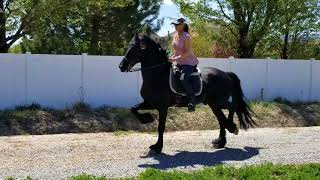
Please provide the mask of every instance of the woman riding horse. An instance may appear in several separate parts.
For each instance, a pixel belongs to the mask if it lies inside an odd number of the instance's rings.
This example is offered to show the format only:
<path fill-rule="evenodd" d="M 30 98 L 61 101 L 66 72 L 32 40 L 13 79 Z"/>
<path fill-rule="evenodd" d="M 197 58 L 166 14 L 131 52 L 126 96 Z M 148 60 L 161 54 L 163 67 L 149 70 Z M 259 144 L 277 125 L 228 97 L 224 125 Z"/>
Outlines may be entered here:
<path fill-rule="evenodd" d="M 192 85 L 190 79 L 192 73 L 193 73 L 199 62 L 197 58 L 194 54 L 192 50 L 192 44 L 191 37 L 189 33 L 189 28 L 187 24 L 186 25 L 185 20 L 184 18 L 180 18 L 175 22 L 171 23 L 175 25 L 176 32 L 174 35 L 172 45 L 175 51 L 175 53 L 173 56 L 169 57 L 169 62 L 174 63 L 172 62 L 177 62 L 179 69 L 181 69 L 181 78 L 180 76 L 181 83 L 188 97 L 188 111 L 191 112 L 195 111 L 195 93 L 192 87 Z"/>
<path fill-rule="evenodd" d="M 135 34 L 119 67 L 122 72 L 131 72 L 134 65 L 141 62 L 141 70 L 143 81 L 140 93 L 144 101 L 131 109 L 132 113 L 143 123 L 152 123 L 154 120 L 150 113 L 140 113 L 139 110 L 150 110 L 154 109 L 159 112 L 158 139 L 156 143 L 149 148 L 157 153 L 161 153 L 163 146 L 163 136 L 165 129 L 166 119 L 169 107 L 177 104 L 176 96 L 170 88 L 169 79 L 171 65 L 168 61 L 167 52 L 158 44 L 147 36 L 138 37 L 139 35 Z M 198 103 L 202 102 L 203 103 L 209 105 L 219 122 L 220 128 L 220 133 L 218 139 L 214 140 L 213 144 L 215 148 L 223 148 L 226 144 L 226 129 L 231 133 L 238 134 L 238 129 L 233 120 L 235 112 L 239 120 L 240 127 L 246 129 L 255 125 L 255 123 L 252 117 L 253 113 L 250 108 L 244 100 L 244 97 L 238 76 L 231 72 L 224 72 L 212 67 L 207 67 L 202 69 L 203 89 L 201 95 L 197 96 L 195 100 Z M 222 109 L 229 109 L 228 119 L 225 115 Z"/>

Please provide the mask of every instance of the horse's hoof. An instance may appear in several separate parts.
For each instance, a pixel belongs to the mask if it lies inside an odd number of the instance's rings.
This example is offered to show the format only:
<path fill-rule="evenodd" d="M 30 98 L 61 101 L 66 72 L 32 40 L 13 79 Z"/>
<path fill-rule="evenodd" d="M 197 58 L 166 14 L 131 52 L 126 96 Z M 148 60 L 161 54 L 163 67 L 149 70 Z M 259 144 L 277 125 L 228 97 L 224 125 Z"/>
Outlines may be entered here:
<path fill-rule="evenodd" d="M 149 147 L 150 149 L 151 150 L 155 152 L 156 154 L 160 154 L 162 151 L 162 147 L 160 147 L 156 144 L 154 145 L 153 145 Z"/>
<path fill-rule="evenodd" d="M 226 144 L 226 140 L 220 139 L 220 138 L 212 141 L 213 146 L 215 149 L 219 149 L 224 148 Z"/>
<path fill-rule="evenodd" d="M 233 134 L 238 135 L 239 134 L 239 130 L 236 126 L 236 128 L 233 133 Z"/>
<path fill-rule="evenodd" d="M 139 119 L 142 124 L 148 124 L 154 122 L 154 119 L 150 113 L 145 113 L 144 115 L 143 113 Z"/>

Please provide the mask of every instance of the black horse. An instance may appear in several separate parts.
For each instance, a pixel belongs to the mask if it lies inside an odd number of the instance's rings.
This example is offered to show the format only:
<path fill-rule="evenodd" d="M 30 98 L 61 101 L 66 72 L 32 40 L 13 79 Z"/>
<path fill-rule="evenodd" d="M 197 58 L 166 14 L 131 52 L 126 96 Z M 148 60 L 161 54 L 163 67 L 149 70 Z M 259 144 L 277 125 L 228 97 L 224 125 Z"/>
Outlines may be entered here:
<path fill-rule="evenodd" d="M 171 91 L 169 84 L 169 77 L 171 64 L 168 61 L 168 56 L 166 51 L 158 44 L 147 36 L 146 35 L 140 36 L 135 34 L 129 46 L 126 54 L 119 66 L 120 70 L 123 72 L 130 72 L 135 64 L 141 63 L 141 69 L 138 69 L 142 72 L 143 82 L 141 89 L 141 95 L 144 100 L 145 101 L 131 108 L 132 113 L 143 123 L 150 123 L 154 121 L 153 117 L 148 113 L 139 113 L 138 110 L 147 110 L 156 109 L 159 113 L 158 142 L 149 148 L 157 153 L 161 153 L 163 146 L 163 136 L 165 129 L 166 119 L 169 106 L 186 106 L 187 104 Z M 226 144 L 226 129 L 231 133 L 238 134 L 238 129 L 236 125 L 233 121 L 233 117 L 236 112 L 240 123 L 240 127 L 244 129 L 255 126 L 255 122 L 252 118 L 254 114 L 244 100 L 243 92 L 241 88 L 240 81 L 236 74 L 230 72 L 226 72 L 210 67 L 202 68 L 203 90 L 202 94 L 197 97 L 197 103 L 203 103 L 209 105 L 219 122 L 220 128 L 219 138 L 213 141 L 214 148 L 223 148 Z M 221 109 L 229 109 L 229 114 L 227 118 Z"/>

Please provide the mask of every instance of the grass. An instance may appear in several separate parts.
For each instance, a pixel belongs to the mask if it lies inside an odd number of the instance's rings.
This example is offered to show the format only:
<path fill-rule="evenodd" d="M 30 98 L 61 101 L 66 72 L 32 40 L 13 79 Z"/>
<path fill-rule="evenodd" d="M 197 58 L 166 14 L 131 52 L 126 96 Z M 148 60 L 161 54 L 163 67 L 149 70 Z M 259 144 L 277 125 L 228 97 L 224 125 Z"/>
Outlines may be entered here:
<path fill-rule="evenodd" d="M 171 172 L 166 172 L 153 169 L 150 169 L 140 175 L 137 179 L 155 179 L 159 180 L 182 179 L 186 180 L 209 179 L 227 179 L 225 180 L 233 179 L 237 180 L 256 179 L 266 180 L 271 179 L 306 179 L 311 180 L 320 178 L 320 164 L 296 165 L 280 165 L 267 164 L 263 165 L 253 166 L 248 166 L 239 168 L 224 166 L 218 166 L 214 168 L 207 168 L 203 170 L 191 172 L 191 173 L 175 171 Z"/>
<path fill-rule="evenodd" d="M 115 135 L 124 135 L 131 131 L 146 132 L 152 132 L 157 131 L 157 120 L 153 123 L 146 125 L 141 124 L 131 113 L 129 109 L 121 108 L 115 108 L 107 106 L 103 106 L 99 108 L 93 108 L 86 104 L 82 103 L 78 103 L 73 106 L 65 110 L 57 110 L 48 108 L 44 108 L 39 105 L 35 104 L 28 106 L 21 106 L 8 110 L 0 111 L 0 136 L 35 134 L 49 134 L 74 133 L 115 132 Z M 279 99 L 272 102 L 266 102 L 256 101 L 250 102 L 250 106 L 259 117 L 256 121 L 260 127 L 295 127 L 316 126 L 320 126 L 320 103 L 292 103 Z M 170 108 L 168 115 L 166 127 L 166 131 L 201 130 L 219 129 L 218 122 L 208 106 L 198 106 L 195 113 L 190 113 L 186 112 L 186 108 Z M 158 115 L 155 111 L 150 111 L 156 119 Z"/>
<path fill-rule="evenodd" d="M 175 179 L 184 180 L 221 180 L 219 179 L 226 180 L 271 180 L 276 179 L 283 180 L 281 179 L 298 180 L 316 180 L 320 179 L 320 164 L 289 165 L 285 165 L 263 164 L 264 165 L 246 166 L 238 168 L 230 166 L 226 166 L 220 165 L 220 166 L 204 168 L 203 170 L 198 170 L 190 172 L 174 171 L 163 171 L 155 169 L 149 169 L 144 172 L 137 177 L 129 178 L 125 179 L 142 180 L 177 180 Z M 105 180 L 110 179 L 105 176 L 99 176 L 99 177 L 86 174 L 81 174 L 83 175 L 75 176 L 68 179 L 73 180 Z M 14 180 L 14 178 L 9 178 L 6 180 Z M 27 180 L 32 180 L 32 178 L 28 178 Z"/>

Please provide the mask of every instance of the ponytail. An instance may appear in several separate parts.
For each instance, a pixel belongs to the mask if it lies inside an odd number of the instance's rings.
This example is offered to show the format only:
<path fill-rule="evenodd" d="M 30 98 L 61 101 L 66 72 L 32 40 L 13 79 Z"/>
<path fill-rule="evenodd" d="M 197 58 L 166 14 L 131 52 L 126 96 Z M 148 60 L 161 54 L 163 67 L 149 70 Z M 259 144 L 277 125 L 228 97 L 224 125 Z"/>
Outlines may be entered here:
<path fill-rule="evenodd" d="M 188 24 L 184 24 L 184 32 L 190 33 L 189 32 L 189 28 Z"/>

